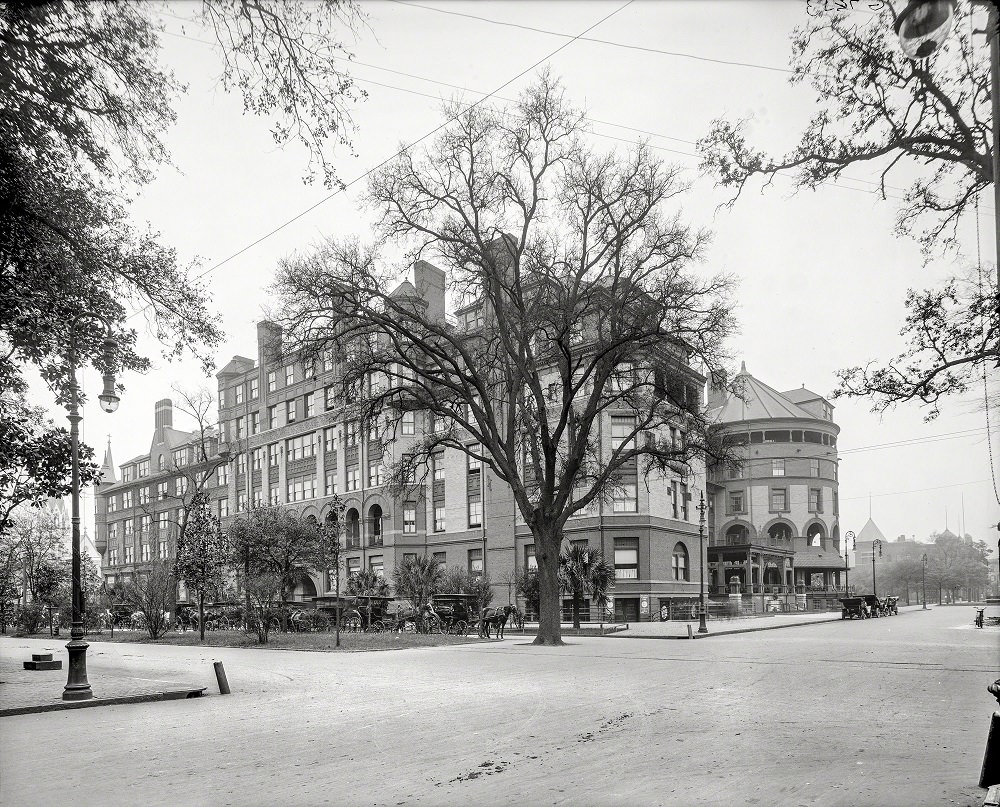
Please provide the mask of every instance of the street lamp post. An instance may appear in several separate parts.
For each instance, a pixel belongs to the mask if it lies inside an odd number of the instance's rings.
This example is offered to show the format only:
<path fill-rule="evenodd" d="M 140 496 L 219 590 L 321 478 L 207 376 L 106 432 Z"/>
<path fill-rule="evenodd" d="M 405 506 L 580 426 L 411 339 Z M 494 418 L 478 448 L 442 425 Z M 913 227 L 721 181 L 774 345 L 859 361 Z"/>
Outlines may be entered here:
<path fill-rule="evenodd" d="M 923 610 L 927 610 L 926 595 L 926 569 L 928 560 L 928 556 L 925 552 L 922 557 L 922 590 Z"/>
<path fill-rule="evenodd" d="M 878 556 L 882 557 L 882 541 L 879 539 L 874 539 L 872 546 L 872 559 L 873 581 L 873 596 L 877 596 L 875 575 L 876 571 L 875 568 L 876 546 L 878 549 Z"/>
<path fill-rule="evenodd" d="M 111 369 L 118 344 L 111 335 L 111 325 L 102 315 L 83 311 L 73 319 L 70 328 L 70 342 L 68 360 L 70 377 L 68 415 L 71 426 L 71 474 L 72 576 L 72 623 L 70 641 L 67 645 L 68 657 L 68 676 L 62 699 L 70 701 L 85 700 L 94 697 L 87 677 L 86 652 L 89 645 L 84 639 L 83 615 L 83 595 L 81 581 L 80 485 L 79 442 L 79 424 L 82 419 L 79 408 L 80 387 L 77 381 L 77 364 L 78 360 L 77 327 L 85 320 L 95 321 L 102 326 L 105 337 L 103 341 L 103 357 L 106 370 L 103 376 L 104 389 L 99 398 L 102 409 L 110 414 L 116 410 L 120 400 L 115 390 L 115 378 Z"/>
<path fill-rule="evenodd" d="M 850 596 L 849 585 L 849 553 L 852 548 L 856 550 L 856 534 L 852 531 L 847 531 L 845 534 L 845 585 L 844 587 L 845 595 Z M 848 541 L 850 541 L 852 545 L 848 546 Z"/>
<path fill-rule="evenodd" d="M 698 632 L 704 634 L 709 633 L 706 621 L 705 576 L 706 555 L 704 544 L 705 516 L 705 512 L 707 508 L 704 497 L 704 491 L 700 496 L 700 501 L 698 506 L 699 514 L 700 565 L 701 569 L 700 576 L 700 594 L 699 625 Z"/>

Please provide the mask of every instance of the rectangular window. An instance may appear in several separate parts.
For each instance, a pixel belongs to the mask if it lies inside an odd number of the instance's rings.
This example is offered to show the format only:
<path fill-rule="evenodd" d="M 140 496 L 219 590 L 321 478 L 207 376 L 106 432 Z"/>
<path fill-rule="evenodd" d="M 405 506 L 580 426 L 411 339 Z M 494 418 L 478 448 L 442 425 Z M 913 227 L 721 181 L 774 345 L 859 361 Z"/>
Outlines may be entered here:
<path fill-rule="evenodd" d="M 787 510 L 787 488 L 772 488 L 770 494 L 770 512 L 783 512 Z"/>
<path fill-rule="evenodd" d="M 434 506 L 434 532 L 441 532 L 445 530 L 446 526 L 445 506 Z"/>
<path fill-rule="evenodd" d="M 785 476 L 785 459 L 771 459 L 771 476 Z"/>
<path fill-rule="evenodd" d="M 149 475 L 149 460 L 143 460 L 138 463 L 137 468 L 137 474 L 139 478 L 145 477 Z"/>
<path fill-rule="evenodd" d="M 822 490 L 817 488 L 810 488 L 809 493 L 808 508 L 810 512 L 822 512 Z"/>
<path fill-rule="evenodd" d="M 247 511 L 248 503 L 247 493 L 244 491 L 239 491 L 237 494 L 237 512 Z"/>
<path fill-rule="evenodd" d="M 253 449 L 252 458 L 252 467 L 254 471 L 258 471 L 262 470 L 264 463 L 265 451 L 265 447 L 258 447 Z"/>
<path fill-rule="evenodd" d="M 279 465 L 280 461 L 280 443 L 268 444 L 268 461 L 270 467 L 275 467 Z"/>
<path fill-rule="evenodd" d="M 433 471 L 433 481 L 444 481 L 445 477 L 445 473 L 443 457 L 443 453 L 435 454 L 431 459 Z"/>
<path fill-rule="evenodd" d="M 672 517 L 676 520 L 679 516 L 679 484 L 677 480 L 671 480 L 671 489 L 670 489 L 672 504 Z"/>
<path fill-rule="evenodd" d="M 467 469 L 468 473 L 479 473 L 481 469 L 481 461 L 477 456 L 467 455 Z M 478 454 L 481 453 L 481 445 L 477 443 L 467 446 L 470 450 Z"/>
<path fill-rule="evenodd" d="M 259 380 L 256 376 L 249 379 L 249 394 L 250 400 L 254 400 L 258 399 L 259 395 Z"/>
<path fill-rule="evenodd" d="M 276 391 L 276 371 L 269 371 L 267 374 L 267 388 L 268 392 L 272 392 Z"/>
<path fill-rule="evenodd" d="M 632 416 L 611 416 L 611 444 L 612 450 L 618 449 L 625 441 L 635 428 L 635 418 Z"/>
<path fill-rule="evenodd" d="M 151 558 L 151 546 L 147 543 L 142 543 L 141 546 L 140 557 L 142 562 L 149 562 Z"/>
<path fill-rule="evenodd" d="M 482 501 L 470 501 L 468 504 L 468 527 L 477 527 L 482 526 Z"/>
<path fill-rule="evenodd" d="M 285 368 L 285 386 L 291 386 L 294 382 L 294 366 L 290 365 Z"/>
<path fill-rule="evenodd" d="M 616 538 L 614 544 L 614 558 L 615 578 L 619 580 L 630 579 L 628 580 L 638 579 L 638 538 Z"/>
<path fill-rule="evenodd" d="M 291 462 L 296 460 L 315 456 L 315 433 L 309 433 L 297 437 L 288 439 L 285 444 L 286 456 L 286 461 Z"/>
<path fill-rule="evenodd" d="M 685 521 L 689 520 L 689 509 L 690 495 L 687 484 L 681 483 L 681 507 L 682 517 Z"/>
<path fill-rule="evenodd" d="M 728 499 L 729 509 L 730 513 L 744 513 L 744 491 L 730 491 Z"/>
<path fill-rule="evenodd" d="M 731 465 L 727 467 L 727 471 L 726 475 L 728 480 L 733 480 L 741 478 L 742 472 L 742 468 L 737 465 Z"/>
<path fill-rule="evenodd" d="M 134 492 L 131 490 L 124 492 L 122 498 L 123 504 L 123 508 L 129 509 L 134 507 Z M 178 487 L 179 485 L 179 479 L 178 481 Z"/>
<path fill-rule="evenodd" d="M 294 399 L 285 402 L 286 414 L 286 423 L 294 423 L 296 419 L 296 403 Z"/>
<path fill-rule="evenodd" d="M 127 565 L 134 562 L 134 546 L 124 546 L 124 561 Z"/>
<path fill-rule="evenodd" d="M 537 559 L 535 553 L 535 549 L 534 545 L 525 545 L 525 569 L 529 571 L 537 571 Z"/>
<path fill-rule="evenodd" d="M 122 466 L 122 482 L 129 482 L 133 480 L 133 476 L 134 466 Z"/>
<path fill-rule="evenodd" d="M 405 436 L 411 436 L 415 434 L 415 413 L 411 411 L 403 413 L 401 421 L 401 434 Z"/>
<path fill-rule="evenodd" d="M 323 433 L 324 441 L 324 450 L 327 452 L 331 452 L 336 451 L 337 447 L 336 430 L 333 426 L 325 428 Z"/>
<path fill-rule="evenodd" d="M 168 494 L 168 483 L 164 481 L 157 484 L 157 500 L 161 501 L 167 498 Z M 109 507 L 109 512 L 113 509 Z"/>
<path fill-rule="evenodd" d="M 359 489 L 359 479 L 360 473 L 359 469 L 356 468 L 352 469 L 348 469 L 346 473 L 346 491 L 355 491 Z"/>
<path fill-rule="evenodd" d="M 324 495 L 329 496 L 337 494 L 337 471 L 326 471 L 325 474 Z"/>
<path fill-rule="evenodd" d="M 348 577 L 361 571 L 361 560 L 357 557 L 353 557 L 347 559 L 347 575 Z"/>
<path fill-rule="evenodd" d="M 315 498 L 316 492 L 316 479 L 315 474 L 308 474 L 289 478 L 287 482 L 287 497 L 286 501 L 290 503 L 307 499 Z"/>
<path fill-rule="evenodd" d="M 814 477 L 819 477 L 819 459 L 810 459 L 810 476 L 816 478 Z"/>
<path fill-rule="evenodd" d="M 235 420 L 235 437 L 240 440 L 246 436 L 246 429 L 245 418 L 242 416 L 238 416 Z"/>
<path fill-rule="evenodd" d="M 478 576 L 482 576 L 484 569 L 483 550 L 479 548 L 468 550 L 468 571 L 471 575 Z"/>
<path fill-rule="evenodd" d="M 412 501 L 406 501 L 403 507 L 403 534 L 416 534 L 416 504 Z"/>
<path fill-rule="evenodd" d="M 150 499 L 149 488 L 144 486 L 144 487 L 139 488 L 138 495 L 138 501 L 140 505 L 145 505 L 149 503 Z"/>
<path fill-rule="evenodd" d="M 118 556 L 118 548 L 112 548 L 109 552 L 109 564 L 112 566 L 117 566 L 119 561 Z"/>
<path fill-rule="evenodd" d="M 324 391 L 324 401 L 325 409 L 328 411 L 335 408 L 336 404 L 336 388 L 332 386 L 327 386 Z"/>
<path fill-rule="evenodd" d="M 162 559 L 167 559 L 169 555 L 169 547 L 168 540 L 164 538 L 161 538 L 158 543 L 159 551 L 159 557 Z"/>
<path fill-rule="evenodd" d="M 334 368 L 334 358 L 332 350 L 324 350 L 322 353 L 322 366 L 324 372 L 331 372 Z"/>
<path fill-rule="evenodd" d="M 166 533 L 169 529 L 169 513 L 166 511 L 162 511 L 157 514 L 157 529 L 160 534 Z"/>
<path fill-rule="evenodd" d="M 237 475 L 245 475 L 247 472 L 247 453 L 242 453 L 237 455 L 236 459 L 237 471 Z"/>
<path fill-rule="evenodd" d="M 616 487 L 613 494 L 613 512 L 637 512 L 637 485 L 633 483 L 631 484 L 622 484 Z"/>
<path fill-rule="evenodd" d="M 229 469 L 228 465 L 220 465 L 217 470 L 217 478 L 219 487 L 228 485 L 229 479 Z"/>
<path fill-rule="evenodd" d="M 270 485 L 269 492 L 268 503 L 273 506 L 280 504 L 280 488 L 277 483 L 273 483 Z"/>
<path fill-rule="evenodd" d="M 383 556 L 371 556 L 369 559 L 369 571 L 380 577 L 384 577 L 384 565 Z"/>
<path fill-rule="evenodd" d="M 116 496 L 112 495 L 107 498 L 107 513 L 113 513 L 117 511 L 117 504 L 118 500 Z M 164 496 L 165 498 L 166 483 L 161 483 L 161 485 L 158 485 L 158 491 L 162 484 L 164 491 Z"/>
<path fill-rule="evenodd" d="M 434 561 L 435 561 L 443 568 L 447 566 L 447 554 L 444 550 L 439 552 L 434 552 L 432 556 Z"/>
<path fill-rule="evenodd" d="M 277 428 L 277 405 L 272 405 L 267 407 L 267 428 L 272 429 Z"/>
<path fill-rule="evenodd" d="M 235 404 L 244 404 L 244 386 L 241 384 L 234 388 Z"/>
<path fill-rule="evenodd" d="M 253 507 L 260 507 L 264 505 L 263 496 L 263 492 L 261 488 L 253 488 L 252 493 L 251 499 Z"/>
<path fill-rule="evenodd" d="M 357 446 L 359 429 L 357 422 L 348 422 L 346 429 L 346 446 Z"/>
<path fill-rule="evenodd" d="M 369 486 L 379 486 L 384 484 L 384 467 L 380 461 L 369 463 L 368 472 L 369 476 L 368 481 Z"/>
<path fill-rule="evenodd" d="M 304 363 L 304 378 L 307 380 L 312 380 L 315 376 L 315 366 L 312 361 Z"/>
<path fill-rule="evenodd" d="M 250 435 L 256 434 L 260 432 L 260 413 L 255 411 L 250 414 Z"/>
<path fill-rule="evenodd" d="M 179 468 L 185 466 L 187 463 L 187 449 L 179 449 L 172 452 L 172 459 L 175 466 Z"/>
<path fill-rule="evenodd" d="M 304 401 L 305 417 L 311 417 L 315 416 L 315 392 L 311 392 L 304 397 Z"/>

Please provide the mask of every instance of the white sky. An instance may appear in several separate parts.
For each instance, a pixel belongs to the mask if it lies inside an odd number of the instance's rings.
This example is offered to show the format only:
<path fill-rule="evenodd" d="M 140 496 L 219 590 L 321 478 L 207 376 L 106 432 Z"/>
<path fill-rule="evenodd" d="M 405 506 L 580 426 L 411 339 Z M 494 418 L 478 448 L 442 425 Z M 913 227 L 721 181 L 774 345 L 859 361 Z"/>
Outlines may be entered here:
<path fill-rule="evenodd" d="M 976 228 L 972 218 L 961 227 L 963 257 L 923 266 L 916 243 L 893 236 L 894 204 L 870 193 L 877 171 L 859 164 L 848 172 L 856 180 L 791 197 L 789 181 L 780 178 L 764 195 L 751 190 L 730 210 L 715 208 L 726 195 L 697 173 L 694 144 L 715 117 L 755 115 L 752 141 L 776 153 L 790 148 L 813 110 L 815 94 L 807 87 L 789 87 L 786 72 L 704 61 L 711 58 L 786 69 L 791 28 L 806 21 L 805 1 L 709 0 L 658 2 L 635 0 L 587 35 L 636 48 L 575 40 L 548 62 L 569 93 L 595 119 L 644 130 L 664 158 L 684 166 L 695 188 L 682 200 L 684 218 L 715 232 L 705 269 L 738 274 L 742 332 L 732 351 L 758 379 L 782 391 L 803 385 L 826 395 L 836 386 L 836 369 L 894 355 L 902 348 L 899 334 L 906 288 L 928 286 L 976 256 Z M 330 235 L 367 237 L 371 221 L 357 203 L 364 181 L 333 197 L 321 187 L 302 184 L 307 154 L 300 148 L 275 149 L 267 121 L 243 115 L 241 100 L 216 86 L 221 63 L 198 26 L 177 19 L 191 17 L 192 4 L 172 3 L 162 58 L 190 88 L 177 104 L 178 120 L 167 139 L 177 170 L 166 168 L 133 207 L 137 223 L 149 220 L 184 260 L 200 256 L 207 270 L 314 205 L 318 207 L 208 275 L 214 306 L 228 337 L 216 355 L 219 369 L 234 354 L 256 357 L 255 330 L 278 259 Z M 495 89 L 569 40 L 560 37 L 429 10 L 433 7 L 576 36 L 624 2 L 429 2 L 423 8 L 392 2 L 364 3 L 372 31 L 359 34 L 352 73 L 370 97 L 355 107 L 357 157 L 340 152 L 335 165 L 347 183 L 440 124 L 440 101 L 456 92 L 446 83 L 467 88 L 469 101 Z M 888 538 L 903 534 L 921 539 L 946 526 L 965 531 L 994 543 L 1000 512 L 993 488 L 980 389 L 945 405 L 944 415 L 929 425 L 915 404 L 876 417 L 862 402 L 838 401 L 834 418 L 839 425 L 841 532 L 860 531 L 870 513 Z M 192 361 L 165 363 L 150 339 L 145 341 L 156 368 L 146 376 L 127 376 L 120 410 L 108 417 L 93 402 L 85 408 L 85 436 L 102 454 L 108 432 L 116 463 L 147 451 L 153 427 L 153 403 L 170 395 L 171 384 L 215 387 Z M 624 128 L 595 123 L 594 147 L 624 150 L 640 133 Z M 982 260 L 994 261 L 992 206 L 981 217 Z M 95 400 L 100 379 L 91 368 L 84 376 L 85 388 Z M 509 99 L 533 79 L 530 73 L 499 93 Z M 702 60 L 649 52 L 640 47 L 700 56 Z M 83 510 L 93 520 L 89 496 Z"/>

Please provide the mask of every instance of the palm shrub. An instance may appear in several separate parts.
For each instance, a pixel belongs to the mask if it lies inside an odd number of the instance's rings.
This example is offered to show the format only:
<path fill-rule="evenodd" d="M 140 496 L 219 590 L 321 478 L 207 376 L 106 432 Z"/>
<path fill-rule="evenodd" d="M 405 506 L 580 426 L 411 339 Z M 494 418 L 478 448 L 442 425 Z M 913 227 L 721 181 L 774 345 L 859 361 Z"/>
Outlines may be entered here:
<path fill-rule="evenodd" d="M 441 590 L 440 586 L 443 578 L 444 570 L 438 561 L 426 555 L 408 558 L 393 569 L 393 585 L 396 597 L 409 600 L 415 609 L 419 612 L 433 594 Z"/>
<path fill-rule="evenodd" d="M 601 550 L 581 545 L 574 545 L 560 553 L 559 562 L 560 585 L 563 591 L 572 595 L 573 609 L 573 628 L 580 629 L 580 614 L 584 592 L 590 595 L 602 612 L 608 600 L 607 591 L 614 586 L 614 567 L 605 560 Z"/>

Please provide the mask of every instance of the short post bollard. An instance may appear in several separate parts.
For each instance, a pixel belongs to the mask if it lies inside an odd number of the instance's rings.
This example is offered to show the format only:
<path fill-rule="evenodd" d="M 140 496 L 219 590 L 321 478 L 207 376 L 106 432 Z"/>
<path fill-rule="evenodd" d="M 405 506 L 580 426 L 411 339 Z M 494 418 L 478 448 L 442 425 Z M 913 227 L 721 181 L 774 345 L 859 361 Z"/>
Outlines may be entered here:
<path fill-rule="evenodd" d="M 693 627 L 689 622 L 687 625 L 688 639 L 692 639 L 694 638 L 693 633 Z"/>
<path fill-rule="evenodd" d="M 220 692 L 221 695 L 230 694 L 230 689 L 222 661 L 213 662 Z"/>

